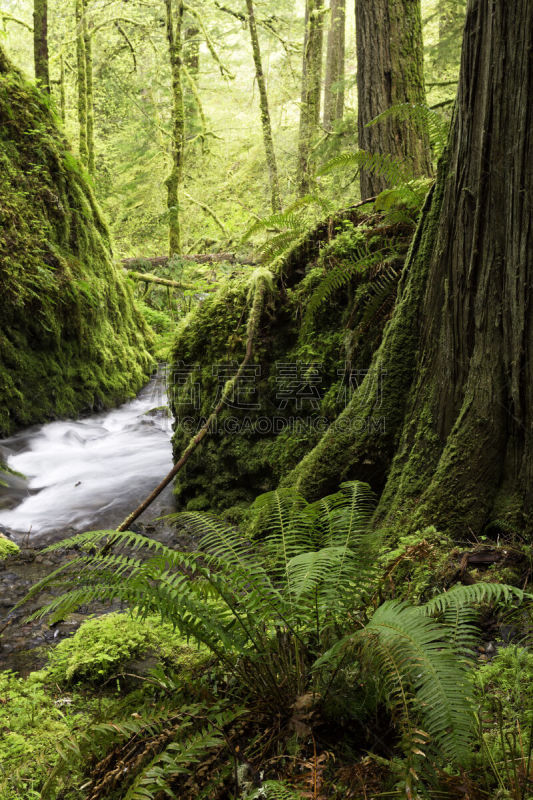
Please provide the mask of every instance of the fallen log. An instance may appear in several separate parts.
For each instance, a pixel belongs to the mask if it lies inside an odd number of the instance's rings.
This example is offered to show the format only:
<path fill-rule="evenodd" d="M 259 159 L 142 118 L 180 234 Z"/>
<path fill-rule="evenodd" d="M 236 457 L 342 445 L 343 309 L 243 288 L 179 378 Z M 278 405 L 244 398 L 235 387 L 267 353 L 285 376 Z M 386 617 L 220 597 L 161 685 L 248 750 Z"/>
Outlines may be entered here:
<path fill-rule="evenodd" d="M 192 284 L 182 283 L 169 279 L 163 278 L 147 273 L 142 273 L 131 270 L 129 270 L 127 274 L 131 278 L 140 282 L 153 283 L 177 289 L 194 291 L 198 293 L 211 292 L 215 291 L 217 287 L 215 286 L 208 288 L 199 288 Z"/>
<path fill-rule="evenodd" d="M 248 266 L 254 266 L 256 262 L 249 259 L 238 259 L 234 253 L 227 252 L 225 253 L 202 254 L 188 255 L 182 257 L 186 261 L 190 261 L 201 264 L 206 263 L 228 262 L 234 264 L 240 264 Z M 169 261 L 169 256 L 161 256 L 159 257 L 130 257 L 122 259 L 121 262 L 124 267 L 132 266 L 136 264 L 145 263 L 149 263 L 152 267 L 163 266 Z"/>

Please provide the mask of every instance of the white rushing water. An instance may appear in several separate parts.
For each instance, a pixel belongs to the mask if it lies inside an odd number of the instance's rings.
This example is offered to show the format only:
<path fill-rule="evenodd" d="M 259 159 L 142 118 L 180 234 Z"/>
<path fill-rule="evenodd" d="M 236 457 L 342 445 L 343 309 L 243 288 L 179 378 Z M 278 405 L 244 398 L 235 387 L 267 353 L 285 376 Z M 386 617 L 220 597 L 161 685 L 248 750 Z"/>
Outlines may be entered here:
<path fill-rule="evenodd" d="M 114 410 L 77 420 L 54 422 L 28 429 L 0 443 L 2 455 L 12 469 L 25 475 L 26 481 L 12 480 L 13 486 L 0 492 L 0 524 L 32 539 L 53 531 L 112 528 L 152 490 L 171 467 L 170 421 L 164 410 L 154 410 L 167 403 L 162 378 L 151 380 L 135 399 Z"/>

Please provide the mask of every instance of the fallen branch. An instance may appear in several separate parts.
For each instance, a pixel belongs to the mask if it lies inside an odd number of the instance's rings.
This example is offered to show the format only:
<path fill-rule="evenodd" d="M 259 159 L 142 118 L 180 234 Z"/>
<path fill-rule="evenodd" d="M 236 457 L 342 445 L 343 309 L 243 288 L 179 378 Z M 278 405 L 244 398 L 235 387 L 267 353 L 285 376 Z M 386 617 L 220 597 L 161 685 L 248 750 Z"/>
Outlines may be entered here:
<path fill-rule="evenodd" d="M 265 297 L 273 288 L 273 277 L 271 272 L 260 267 L 254 273 L 251 279 L 249 296 L 253 300 L 247 324 L 247 341 L 245 355 L 234 377 L 226 382 L 220 400 L 202 427 L 189 443 L 174 466 L 148 497 L 130 514 L 123 521 L 116 530 L 120 532 L 127 530 L 132 523 L 141 515 L 180 471 L 196 448 L 198 447 L 209 431 L 213 422 L 233 392 L 234 388 L 244 371 L 252 356 L 253 344 L 258 332 L 260 320 L 264 305 Z M 102 549 L 100 554 L 105 554 L 112 546 L 114 541 L 113 536 Z"/>

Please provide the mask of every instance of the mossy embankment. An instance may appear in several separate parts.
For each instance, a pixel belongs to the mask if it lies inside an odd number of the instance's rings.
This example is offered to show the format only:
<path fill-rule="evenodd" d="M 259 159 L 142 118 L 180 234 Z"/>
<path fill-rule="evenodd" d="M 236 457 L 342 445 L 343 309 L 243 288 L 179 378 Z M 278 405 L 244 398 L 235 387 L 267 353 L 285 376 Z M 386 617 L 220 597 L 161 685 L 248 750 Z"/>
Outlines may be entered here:
<path fill-rule="evenodd" d="M 17 428 L 55 417 L 66 416 L 115 404 L 135 394 L 153 367 L 146 343 L 151 335 L 140 313 L 135 308 L 131 289 L 113 264 L 109 235 L 84 172 L 60 132 L 47 98 L 13 68 L 0 48 L 0 286 L 2 301 L 0 328 L 0 436 L 7 435 Z"/>
<path fill-rule="evenodd" d="M 225 509 L 248 504 L 257 494 L 274 488 L 320 440 L 325 430 L 338 417 L 369 367 L 394 303 L 397 280 L 413 233 L 412 223 L 392 222 L 369 208 L 359 211 L 347 210 L 324 222 L 295 245 L 275 270 L 275 289 L 262 312 L 259 335 L 254 343 L 252 361 L 216 420 L 216 426 L 178 476 L 175 489 L 179 504 L 190 509 Z M 219 400 L 226 381 L 234 375 L 246 349 L 246 328 L 249 311 L 248 278 L 237 276 L 229 280 L 180 324 L 171 359 L 171 403 L 175 418 L 174 451 L 177 458 Z M 372 424 L 379 424 L 379 408 Z M 337 484 L 337 476 L 332 476 L 332 486 Z"/>

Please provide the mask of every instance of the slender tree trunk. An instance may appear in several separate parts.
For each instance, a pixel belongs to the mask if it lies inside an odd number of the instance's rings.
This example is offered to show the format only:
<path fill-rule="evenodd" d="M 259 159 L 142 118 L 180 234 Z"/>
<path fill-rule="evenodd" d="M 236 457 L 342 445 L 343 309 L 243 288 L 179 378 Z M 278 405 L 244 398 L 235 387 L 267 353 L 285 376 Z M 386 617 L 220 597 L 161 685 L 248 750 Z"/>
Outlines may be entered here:
<path fill-rule="evenodd" d="M 193 25 L 186 28 L 184 35 L 183 60 L 185 65 L 192 76 L 198 76 L 200 65 L 200 30 L 198 26 Z"/>
<path fill-rule="evenodd" d="M 66 119 L 66 107 L 65 84 L 65 76 L 64 57 L 62 52 L 60 58 L 60 83 L 59 87 L 60 91 L 60 107 L 61 119 L 64 126 Z"/>
<path fill-rule="evenodd" d="M 302 85 L 299 132 L 297 174 L 296 178 L 298 194 L 305 195 L 310 189 L 310 158 L 313 144 L 316 137 L 320 117 L 323 35 L 323 0 L 306 0 L 305 34 L 303 54 Z"/>
<path fill-rule="evenodd" d="M 181 76 L 182 58 L 182 26 L 184 10 L 183 0 L 176 0 L 174 9 L 172 0 L 165 0 L 167 34 L 172 80 L 172 125 L 171 152 L 172 164 L 170 173 L 166 180 L 167 192 L 167 203 L 169 223 L 169 256 L 181 253 L 181 236 L 179 206 L 179 196 L 182 180 L 184 153 L 184 109 L 183 92 Z"/>
<path fill-rule="evenodd" d="M 358 78 L 358 132 L 360 149 L 379 154 L 390 154 L 409 161 L 416 175 L 430 175 L 432 170 L 428 134 L 424 127 L 414 122 L 391 118 L 371 127 L 366 127 L 370 121 L 393 105 L 408 103 L 425 104 L 425 91 L 423 67 L 423 51 L 420 0 L 356 0 L 356 18 Z M 374 196 L 388 186 L 384 177 L 361 171 L 361 197 Z"/>
<path fill-rule="evenodd" d="M 330 23 L 327 42 L 326 69 L 324 89 L 324 106 L 323 123 L 327 131 L 331 129 L 334 121 L 342 119 L 344 108 L 344 75 L 345 53 L 345 0 L 330 0 Z"/>
<path fill-rule="evenodd" d="M 87 85 L 85 44 L 84 33 L 84 0 L 76 0 L 75 7 L 76 33 L 77 74 L 78 94 L 78 117 L 79 139 L 79 156 L 82 163 L 87 167 L 88 159 L 87 124 Z"/>
<path fill-rule="evenodd" d="M 330 430 L 292 481 L 311 495 L 332 479 L 332 467 L 340 475 L 360 476 L 370 460 L 388 474 L 377 514 L 387 526 L 421 526 L 432 523 L 460 536 L 502 524 L 533 532 L 533 214 L 533 106 L 529 100 L 533 87 L 533 0 L 469 0 L 456 108 L 447 151 L 439 167 L 436 185 L 426 205 L 406 268 L 398 302 L 372 369 L 343 415 L 344 431 L 348 420 L 358 420 L 360 435 Z M 375 414 L 385 415 L 386 430 L 371 434 L 361 422 Z M 381 407 L 377 406 L 376 374 L 381 373 Z"/>
<path fill-rule="evenodd" d="M 34 0 L 34 10 L 33 15 L 34 25 L 33 32 L 34 54 L 35 77 L 40 87 L 49 94 L 50 92 L 49 64 L 48 43 L 48 19 L 47 0 Z"/>
<path fill-rule="evenodd" d="M 466 0 L 438 0 L 439 37 L 437 51 L 438 64 L 437 65 L 440 71 L 444 71 L 453 66 L 457 66 L 460 56 L 461 42 L 462 32 L 464 24 L 466 5 Z"/>
<path fill-rule="evenodd" d="M 256 80 L 258 85 L 264 146 L 268 170 L 271 193 L 271 204 L 274 212 L 281 210 L 281 204 L 277 164 L 273 141 L 271 121 L 265 80 L 258 37 L 253 4 L 253 0 L 246 0 L 248 21 L 255 67 Z"/>
<path fill-rule="evenodd" d="M 93 81 L 92 38 L 87 17 L 87 2 L 85 0 L 83 14 L 83 31 L 85 62 L 86 88 L 86 121 L 87 131 L 86 135 L 87 141 L 87 165 L 89 173 L 94 176 L 95 172 L 95 156 L 94 133 L 94 104 Z"/>

